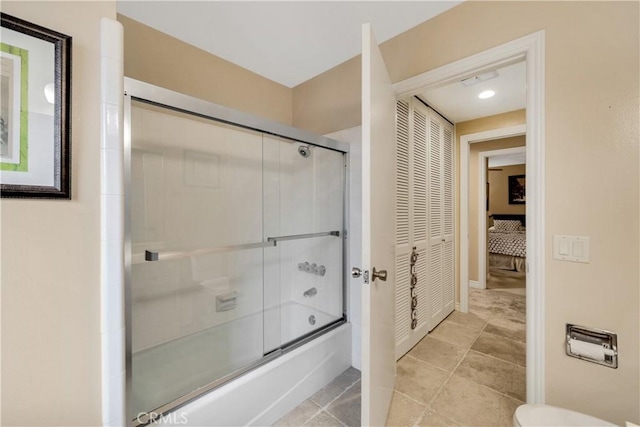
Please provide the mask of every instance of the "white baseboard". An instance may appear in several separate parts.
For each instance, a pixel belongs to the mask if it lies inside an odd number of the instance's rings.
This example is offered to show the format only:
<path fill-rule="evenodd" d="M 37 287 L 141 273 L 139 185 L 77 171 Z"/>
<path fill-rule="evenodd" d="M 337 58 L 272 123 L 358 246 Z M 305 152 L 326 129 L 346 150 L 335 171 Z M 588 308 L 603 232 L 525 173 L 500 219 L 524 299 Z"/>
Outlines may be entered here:
<path fill-rule="evenodd" d="M 478 281 L 474 281 L 470 280 L 469 283 L 469 287 L 472 288 L 478 289 L 482 289 L 480 283 Z"/>

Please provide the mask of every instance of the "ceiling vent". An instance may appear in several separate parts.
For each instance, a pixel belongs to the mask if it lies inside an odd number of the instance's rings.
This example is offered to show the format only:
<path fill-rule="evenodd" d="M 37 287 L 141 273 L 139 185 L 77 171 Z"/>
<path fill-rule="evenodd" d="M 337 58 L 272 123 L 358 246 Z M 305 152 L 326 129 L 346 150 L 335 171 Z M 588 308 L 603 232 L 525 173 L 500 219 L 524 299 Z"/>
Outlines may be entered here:
<path fill-rule="evenodd" d="M 476 76 L 471 77 L 461 80 L 462 85 L 467 86 L 471 86 L 481 82 L 496 78 L 499 76 L 498 72 L 494 70 L 494 71 L 487 72 Z"/>

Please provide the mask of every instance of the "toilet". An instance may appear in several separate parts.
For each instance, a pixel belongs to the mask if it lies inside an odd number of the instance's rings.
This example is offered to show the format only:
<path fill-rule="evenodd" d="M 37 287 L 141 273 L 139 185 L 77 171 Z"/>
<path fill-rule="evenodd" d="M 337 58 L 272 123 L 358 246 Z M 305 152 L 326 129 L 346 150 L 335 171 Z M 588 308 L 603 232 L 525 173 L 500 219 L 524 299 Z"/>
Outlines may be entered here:
<path fill-rule="evenodd" d="M 593 427 L 608 426 L 616 426 L 616 425 L 600 419 L 584 414 L 566 409 L 548 405 L 532 404 L 525 404 L 518 407 L 515 412 L 513 418 L 513 427 L 532 427 L 551 426 L 562 427 L 585 426 Z"/>

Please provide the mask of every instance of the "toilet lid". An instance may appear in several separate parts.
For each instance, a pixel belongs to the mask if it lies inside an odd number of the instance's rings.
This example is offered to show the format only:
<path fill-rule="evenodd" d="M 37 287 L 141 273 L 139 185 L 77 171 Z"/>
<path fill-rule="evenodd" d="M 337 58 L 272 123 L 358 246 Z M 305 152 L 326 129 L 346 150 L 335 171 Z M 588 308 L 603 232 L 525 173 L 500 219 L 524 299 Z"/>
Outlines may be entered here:
<path fill-rule="evenodd" d="M 514 416 L 521 426 L 543 426 L 568 427 L 572 426 L 609 427 L 616 425 L 603 420 L 588 415 L 573 411 L 548 405 L 537 405 L 525 404 L 517 408 Z"/>

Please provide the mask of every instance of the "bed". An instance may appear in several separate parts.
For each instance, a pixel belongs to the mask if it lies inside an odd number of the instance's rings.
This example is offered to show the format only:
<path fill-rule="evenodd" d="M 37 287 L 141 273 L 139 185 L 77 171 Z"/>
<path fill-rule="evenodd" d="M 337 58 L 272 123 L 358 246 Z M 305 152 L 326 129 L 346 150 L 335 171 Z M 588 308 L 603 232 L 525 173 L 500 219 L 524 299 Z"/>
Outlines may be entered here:
<path fill-rule="evenodd" d="M 493 219 L 493 224 L 488 231 L 488 239 L 489 267 L 507 270 L 514 270 L 520 272 L 525 271 L 526 265 L 526 216 L 514 214 L 494 214 L 490 217 Z"/>

